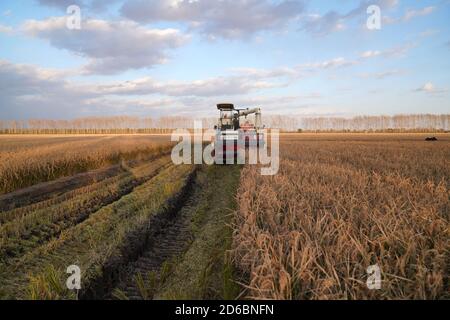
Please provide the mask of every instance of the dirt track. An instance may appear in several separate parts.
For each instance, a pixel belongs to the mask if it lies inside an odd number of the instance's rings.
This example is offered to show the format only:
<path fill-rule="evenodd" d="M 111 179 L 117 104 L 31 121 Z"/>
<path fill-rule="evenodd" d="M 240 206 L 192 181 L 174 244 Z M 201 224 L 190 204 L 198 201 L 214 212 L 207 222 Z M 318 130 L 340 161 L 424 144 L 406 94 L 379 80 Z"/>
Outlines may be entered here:
<path fill-rule="evenodd" d="M 156 281 L 161 281 L 161 269 L 164 263 L 168 262 L 172 259 L 177 257 L 184 252 L 192 238 L 192 233 L 190 229 L 190 219 L 192 216 L 192 211 L 182 209 L 178 212 L 173 212 L 171 219 L 163 221 L 154 236 L 139 259 L 127 267 L 127 275 L 118 286 L 118 289 L 122 291 L 128 299 L 134 300 L 147 299 L 151 299 L 153 295 L 150 291 L 155 288 L 139 288 L 138 276 L 142 276 L 143 281 L 148 284 L 151 280 L 148 278 L 153 274 L 157 276 Z M 193 206 L 193 199 L 191 198 L 183 205 L 188 206 Z"/>
<path fill-rule="evenodd" d="M 149 251 L 156 247 L 160 250 L 167 251 L 164 255 L 158 256 L 153 263 L 157 266 L 165 261 L 161 259 L 171 253 L 171 249 L 162 245 L 155 245 L 156 243 L 163 244 L 160 239 L 171 240 L 166 237 L 166 230 L 179 221 L 179 212 L 189 198 L 193 189 L 196 173 L 196 168 L 191 174 L 186 184 L 181 191 L 172 198 L 167 205 L 160 213 L 153 217 L 139 229 L 129 234 L 123 245 L 121 256 L 115 256 L 111 260 L 106 262 L 102 272 L 103 276 L 94 280 L 88 288 L 84 288 L 80 295 L 80 299 L 110 299 L 114 288 L 119 284 L 126 280 L 127 275 L 131 274 L 135 267 L 135 263 Z M 176 224 L 174 231 L 181 231 Z"/>
<path fill-rule="evenodd" d="M 229 183 L 235 180 L 230 173 L 232 168 L 200 166 L 194 171 L 183 190 L 174 197 L 168 207 L 152 218 L 139 230 L 130 235 L 123 247 L 123 253 L 107 263 L 103 271 L 103 277 L 94 281 L 92 285 L 83 292 L 81 299 L 114 299 L 149 300 L 157 297 L 165 288 L 179 263 L 194 263 L 200 271 L 196 275 L 192 274 L 192 279 L 197 278 L 204 270 L 209 270 L 214 259 L 219 259 L 221 264 L 224 258 L 222 248 L 226 244 L 220 239 L 224 236 L 223 231 L 226 226 L 224 222 L 230 211 L 234 197 L 235 187 Z M 203 257 L 204 261 L 184 261 L 192 258 L 184 256 L 187 251 L 193 249 L 198 257 Z M 223 190 L 220 189 L 221 182 L 216 178 L 224 174 L 230 174 L 222 183 Z M 197 240 L 206 247 L 198 249 L 194 245 Z M 198 288 L 191 288 L 192 292 L 198 291 Z M 217 179 L 211 180 L 212 175 Z"/>

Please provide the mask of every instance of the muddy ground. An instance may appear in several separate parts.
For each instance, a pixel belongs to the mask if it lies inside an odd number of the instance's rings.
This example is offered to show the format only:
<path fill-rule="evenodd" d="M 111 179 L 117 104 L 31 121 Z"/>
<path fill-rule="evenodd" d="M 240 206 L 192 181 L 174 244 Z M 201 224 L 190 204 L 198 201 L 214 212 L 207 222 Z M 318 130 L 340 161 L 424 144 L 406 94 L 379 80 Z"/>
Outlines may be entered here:
<path fill-rule="evenodd" d="M 138 233 L 131 235 L 123 250 L 125 254 L 108 262 L 101 279 L 97 279 L 90 288 L 87 288 L 81 296 L 82 299 L 126 299 L 135 300 L 164 299 L 213 299 L 234 298 L 239 294 L 237 286 L 234 282 L 231 267 L 227 260 L 226 252 L 231 246 L 231 231 L 229 227 L 232 212 L 235 208 L 235 192 L 238 184 L 241 167 L 236 166 L 198 166 L 182 193 L 177 195 L 167 209 L 151 219 Z"/>

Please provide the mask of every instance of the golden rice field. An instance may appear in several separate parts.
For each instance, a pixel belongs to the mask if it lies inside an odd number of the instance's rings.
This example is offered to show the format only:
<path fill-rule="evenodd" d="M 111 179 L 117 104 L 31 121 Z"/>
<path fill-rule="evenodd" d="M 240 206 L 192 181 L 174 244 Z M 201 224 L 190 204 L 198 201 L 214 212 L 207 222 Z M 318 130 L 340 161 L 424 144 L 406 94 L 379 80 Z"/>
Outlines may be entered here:
<path fill-rule="evenodd" d="M 450 135 L 439 136 L 439 141 L 434 143 L 424 142 L 425 135 L 295 135 L 284 137 L 281 144 L 282 157 L 279 174 L 272 177 L 259 176 L 257 167 L 246 167 L 241 174 L 240 186 L 237 195 L 239 209 L 234 219 L 233 246 L 234 261 L 243 274 L 245 297 L 255 299 L 450 299 L 449 275 L 450 249 L 449 225 L 450 209 Z M 379 265 L 382 277 L 381 290 L 369 290 L 366 285 L 366 268 L 372 265 Z"/>
<path fill-rule="evenodd" d="M 424 142 L 426 134 L 283 134 L 281 138 L 279 173 L 273 176 L 261 176 L 258 166 L 229 166 L 175 165 L 171 163 L 169 137 L 145 135 L 77 136 L 0 136 L 0 299 L 423 299 L 449 299 L 450 231 L 450 134 L 440 134 L 437 142 Z M 66 267 L 78 265 L 82 273 L 82 288 L 77 292 L 66 288 Z M 381 290 L 368 290 L 366 268 L 377 264 L 381 271 Z"/>
<path fill-rule="evenodd" d="M 165 139 L 156 137 L 149 139 L 143 136 L 105 136 L 101 137 L 85 136 L 80 137 L 46 136 L 36 138 L 36 136 L 1 136 L 0 141 L 0 194 L 12 191 L 44 181 L 48 181 L 58 178 L 117 163 L 121 161 L 139 158 L 152 153 L 161 154 L 170 150 Z"/>

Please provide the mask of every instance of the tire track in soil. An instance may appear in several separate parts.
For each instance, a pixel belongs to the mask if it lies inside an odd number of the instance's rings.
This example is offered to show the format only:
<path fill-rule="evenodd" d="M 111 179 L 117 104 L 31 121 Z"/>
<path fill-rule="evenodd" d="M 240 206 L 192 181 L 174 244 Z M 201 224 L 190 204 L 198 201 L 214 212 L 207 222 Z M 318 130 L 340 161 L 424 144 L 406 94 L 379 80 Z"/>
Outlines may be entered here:
<path fill-rule="evenodd" d="M 124 243 L 121 255 L 113 258 L 104 265 L 102 277 L 93 280 L 87 289 L 80 291 L 80 300 L 113 299 L 113 290 L 117 288 L 123 291 L 131 299 L 141 299 L 134 277 L 140 272 L 146 281 L 148 272 L 159 271 L 165 261 L 184 252 L 191 239 L 191 235 L 189 230 L 191 213 L 183 208 L 193 205 L 195 200 L 192 196 L 196 188 L 196 179 L 199 168 L 196 166 L 187 180 L 186 184 L 181 191 L 169 200 L 168 206 L 139 229 L 128 236 Z"/>
<path fill-rule="evenodd" d="M 169 166 L 169 162 L 158 165 L 150 174 L 131 180 L 128 184 L 121 186 L 120 191 L 116 194 L 111 194 L 104 198 L 94 198 L 93 202 L 84 205 L 83 210 L 80 211 L 80 208 L 74 208 L 78 214 L 74 216 L 69 216 L 62 219 L 53 221 L 52 226 L 45 229 L 45 234 L 41 229 L 31 230 L 21 239 L 25 241 L 31 240 L 33 236 L 39 236 L 39 241 L 35 242 L 34 247 L 30 244 L 26 245 L 20 254 L 16 253 L 8 252 L 8 249 L 3 248 L 3 251 L 0 246 L 0 263 L 5 255 L 9 259 L 13 259 L 38 246 L 43 245 L 52 238 L 58 238 L 63 231 L 73 227 L 81 223 L 90 217 L 94 213 L 102 207 L 106 206 L 120 199 L 131 192 L 137 187 L 152 179 Z"/>
<path fill-rule="evenodd" d="M 182 209 L 173 221 L 168 221 L 159 231 L 150 245 L 146 249 L 140 258 L 128 268 L 127 276 L 118 287 L 126 296 L 129 300 L 142 300 L 143 298 L 136 279 L 138 275 L 142 276 L 144 283 L 149 283 L 149 274 L 154 273 L 158 282 L 159 280 L 159 274 L 164 262 L 170 261 L 172 258 L 180 256 L 188 247 L 192 239 L 191 228 L 191 221 L 192 211 Z M 190 199 L 185 203 L 186 207 L 190 207 L 194 205 L 194 199 Z"/>
<path fill-rule="evenodd" d="M 158 227 L 151 241 L 137 261 L 127 266 L 126 275 L 117 288 L 123 292 L 129 300 L 142 300 L 143 298 L 135 278 L 139 275 L 143 277 L 144 283 L 149 283 L 148 275 L 153 272 L 157 277 L 158 281 L 160 271 L 163 264 L 180 255 L 187 249 L 192 239 L 191 224 L 191 218 L 194 212 L 189 209 L 195 206 L 196 198 L 194 193 L 199 191 L 196 179 L 198 172 L 196 172 L 194 177 L 190 186 L 187 186 L 188 191 L 184 198 L 178 205 L 179 209 L 171 213 L 170 219 L 164 220 Z"/>
<path fill-rule="evenodd" d="M 210 198 L 209 190 L 217 188 L 217 182 L 221 172 L 210 175 L 206 166 L 198 166 L 195 171 L 191 180 L 185 187 L 187 191 L 177 204 L 177 209 L 172 211 L 156 224 L 157 225 L 139 256 L 125 267 L 123 275 L 115 288 L 110 291 L 106 298 L 111 299 L 147 300 L 153 299 L 164 286 L 172 271 L 170 270 L 163 271 L 164 263 L 174 264 L 186 253 L 199 235 L 194 233 L 193 222 L 199 218 L 198 214 L 205 202 L 213 201 L 212 206 L 216 205 L 220 208 L 226 207 L 223 202 L 216 202 L 219 197 L 223 201 L 223 196 Z M 114 295 L 114 289 L 118 289 L 119 295 Z M 208 221 L 204 221 L 200 223 L 203 227 Z M 214 183 L 209 180 L 214 177 Z M 207 206 L 206 210 L 210 211 Z"/>

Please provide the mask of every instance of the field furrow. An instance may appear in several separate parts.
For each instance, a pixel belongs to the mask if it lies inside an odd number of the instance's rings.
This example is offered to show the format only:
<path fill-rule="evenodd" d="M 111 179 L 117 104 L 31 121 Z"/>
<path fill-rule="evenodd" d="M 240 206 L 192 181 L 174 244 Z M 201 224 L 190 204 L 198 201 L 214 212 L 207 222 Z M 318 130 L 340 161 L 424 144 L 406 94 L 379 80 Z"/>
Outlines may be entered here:
<path fill-rule="evenodd" d="M 164 157 L 135 168 L 130 168 L 125 172 L 116 177 L 108 179 L 88 187 L 82 188 L 56 199 L 45 202 L 41 204 L 29 207 L 22 208 L 8 212 L 2 214 L 2 219 L 8 221 L 0 226 L 0 260 L 4 263 L 10 263 L 16 258 L 58 236 L 62 231 L 79 223 L 88 218 L 90 214 L 130 193 L 136 187 L 144 183 L 153 177 L 170 162 L 170 157 Z"/>
<path fill-rule="evenodd" d="M 0 275 L 1 279 L 7 279 L 1 289 L 0 296 L 27 297 L 33 297 L 38 296 L 42 298 L 56 297 L 61 298 L 74 298 L 73 294 L 65 288 L 48 286 L 53 276 L 61 277 L 68 266 L 74 264 L 79 266 L 82 270 L 85 287 L 89 287 L 90 282 L 102 276 L 105 262 L 110 261 L 114 256 L 117 260 L 128 254 L 129 249 L 124 244 L 132 233 L 138 231 L 149 222 L 150 218 L 157 215 L 170 207 L 171 199 L 184 188 L 193 168 L 189 166 L 171 166 L 137 188 L 131 193 L 123 197 L 118 201 L 104 207 L 92 214 L 84 221 L 62 232 L 59 236 L 16 259 L 12 264 L 0 266 Z"/>
<path fill-rule="evenodd" d="M 240 166 L 204 166 L 198 169 L 195 180 L 185 198 L 179 205 L 178 210 L 173 211 L 171 215 L 161 220 L 157 229 L 152 229 L 150 233 L 152 236 L 137 259 L 123 268 L 120 283 L 112 292 L 113 299 L 149 300 L 162 297 L 175 299 L 184 298 L 197 299 L 234 298 L 238 295 L 237 287 L 233 282 L 230 266 L 226 259 L 226 251 L 231 248 L 231 229 L 229 225 L 231 218 L 230 214 L 235 208 L 235 201 L 234 197 L 239 179 Z"/>

